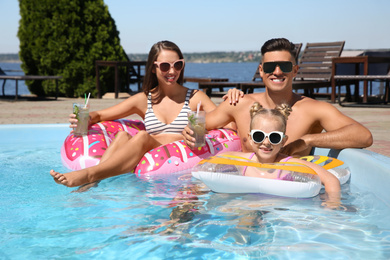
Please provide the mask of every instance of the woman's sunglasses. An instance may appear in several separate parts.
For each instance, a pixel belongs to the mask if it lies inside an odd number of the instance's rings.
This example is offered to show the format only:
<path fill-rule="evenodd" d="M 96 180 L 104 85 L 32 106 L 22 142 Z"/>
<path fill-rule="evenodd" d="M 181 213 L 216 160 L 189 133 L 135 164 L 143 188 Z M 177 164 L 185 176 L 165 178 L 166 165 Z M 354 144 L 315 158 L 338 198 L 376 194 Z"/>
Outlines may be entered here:
<path fill-rule="evenodd" d="M 184 59 L 181 59 L 171 63 L 167 62 L 159 62 L 155 61 L 154 64 L 156 64 L 159 69 L 163 72 L 168 72 L 172 67 L 177 71 L 181 71 L 183 69 L 184 65 Z"/>
<path fill-rule="evenodd" d="M 275 145 L 279 144 L 282 140 L 284 136 L 284 133 L 279 131 L 273 131 L 269 133 L 265 133 L 264 131 L 260 130 L 251 130 L 250 135 L 254 143 L 261 143 L 266 139 L 264 138 L 268 137 L 270 143 L 274 145 Z"/>
<path fill-rule="evenodd" d="M 277 65 L 283 73 L 288 73 L 292 71 L 293 66 L 292 62 L 286 61 L 277 61 L 275 62 L 267 62 L 263 63 L 262 68 L 263 66 L 263 71 L 268 74 L 273 73 L 275 70 Z"/>

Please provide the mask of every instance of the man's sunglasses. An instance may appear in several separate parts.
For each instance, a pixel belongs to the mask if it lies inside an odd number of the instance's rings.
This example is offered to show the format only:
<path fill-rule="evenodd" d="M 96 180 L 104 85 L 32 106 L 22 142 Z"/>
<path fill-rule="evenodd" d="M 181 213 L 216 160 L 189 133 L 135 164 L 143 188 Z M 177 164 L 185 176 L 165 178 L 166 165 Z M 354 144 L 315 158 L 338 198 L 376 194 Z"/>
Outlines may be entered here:
<path fill-rule="evenodd" d="M 262 68 L 263 66 L 263 71 L 268 74 L 273 73 L 275 70 L 277 66 L 278 66 L 283 73 L 288 73 L 292 71 L 293 66 L 292 62 L 288 61 L 277 61 L 275 62 L 267 62 L 263 63 Z"/>
<path fill-rule="evenodd" d="M 177 71 L 181 71 L 183 69 L 184 65 L 184 59 L 181 59 L 171 63 L 167 62 L 159 62 L 155 61 L 154 64 L 156 64 L 159 69 L 163 72 L 168 72 L 172 67 Z"/>
<path fill-rule="evenodd" d="M 250 135 L 254 143 L 261 143 L 266 139 L 264 138 L 268 137 L 270 143 L 274 145 L 275 145 L 279 144 L 282 140 L 284 136 L 284 133 L 279 131 L 273 131 L 269 133 L 265 133 L 264 131 L 260 130 L 251 130 Z"/>

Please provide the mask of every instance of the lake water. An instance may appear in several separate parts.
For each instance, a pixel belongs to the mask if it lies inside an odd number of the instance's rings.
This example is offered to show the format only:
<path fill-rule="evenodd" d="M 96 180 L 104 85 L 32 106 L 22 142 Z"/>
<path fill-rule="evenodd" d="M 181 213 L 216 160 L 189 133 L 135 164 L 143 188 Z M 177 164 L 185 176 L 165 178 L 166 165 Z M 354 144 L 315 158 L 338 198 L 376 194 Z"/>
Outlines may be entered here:
<path fill-rule="evenodd" d="M 185 72 L 185 77 L 220 78 L 228 78 L 230 82 L 244 82 L 251 81 L 258 65 L 257 61 L 248 63 L 186 63 Z M 24 75 L 20 67 L 20 63 L 10 63 L 0 62 L 0 66 L 8 75 Z M 5 87 L 5 95 L 15 95 L 15 81 L 11 80 L 7 80 Z M 383 83 L 373 82 L 372 94 L 376 95 L 383 92 Z M 24 81 L 19 81 L 19 95 L 25 95 L 30 93 Z M 190 88 L 195 89 L 198 87 L 198 83 L 188 82 L 183 85 Z M 137 85 L 136 84 L 129 86 L 133 91 L 137 90 Z M 360 94 L 363 90 L 363 84 L 361 81 L 360 86 Z M 262 89 L 255 89 L 255 92 L 260 92 L 265 91 Z M 1 87 L 4 82 L 0 80 Z M 325 91 L 325 89 L 321 89 L 320 92 Z M 350 70 L 347 66 L 346 70 Z"/>
<path fill-rule="evenodd" d="M 258 63 L 190 63 L 186 63 L 185 74 L 188 77 L 203 77 L 224 78 L 228 78 L 231 82 L 246 81 L 250 81 L 255 73 Z M 20 63 L 1 63 L 0 61 L 0 66 L 7 74 L 12 75 L 21 75 L 25 74 L 21 71 Z M 15 81 L 7 80 L 5 87 L 5 95 L 15 95 Z M 30 94 L 29 90 L 24 81 L 19 81 L 19 94 L 22 95 Z M 190 88 L 197 88 L 197 83 L 188 82 L 184 85 Z M 137 85 L 135 84 L 130 86 L 132 90 L 137 90 Z M 1 86 L 3 81 L 0 81 Z"/>

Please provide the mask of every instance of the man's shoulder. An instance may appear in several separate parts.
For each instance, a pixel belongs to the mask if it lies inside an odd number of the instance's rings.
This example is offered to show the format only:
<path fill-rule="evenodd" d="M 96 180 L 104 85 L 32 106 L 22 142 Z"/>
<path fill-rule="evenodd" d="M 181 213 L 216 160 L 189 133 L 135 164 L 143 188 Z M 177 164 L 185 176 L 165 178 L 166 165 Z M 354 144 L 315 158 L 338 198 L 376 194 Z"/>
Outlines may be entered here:
<path fill-rule="evenodd" d="M 310 108 L 314 108 L 332 106 L 332 105 L 324 101 L 318 100 L 316 100 L 312 98 L 303 96 L 298 96 L 300 97 L 296 100 L 298 101 L 294 103 L 293 107 L 303 107 L 306 109 L 310 107 Z"/>
<path fill-rule="evenodd" d="M 254 102 L 258 102 L 261 103 L 261 101 L 264 97 L 264 93 L 250 93 L 252 94 L 248 94 L 244 95 L 243 101 L 248 104 L 250 103 L 251 106 Z"/>
<path fill-rule="evenodd" d="M 250 106 L 255 102 L 260 102 L 260 98 L 261 96 L 257 94 L 260 94 L 261 93 L 258 93 L 254 94 L 245 94 L 244 97 L 240 98 L 239 97 L 238 103 L 234 104 L 231 104 L 226 100 L 219 105 L 219 107 L 223 107 L 228 108 L 226 107 L 233 108 L 238 108 L 236 109 L 246 108 L 249 106 Z"/>
<path fill-rule="evenodd" d="M 316 119 L 320 118 L 324 118 L 328 116 L 325 115 L 335 115 L 334 113 L 339 110 L 331 104 L 327 102 L 319 100 L 317 100 L 307 97 L 303 97 L 292 106 L 293 112 L 297 113 L 295 114 L 305 115 L 305 117 Z"/>

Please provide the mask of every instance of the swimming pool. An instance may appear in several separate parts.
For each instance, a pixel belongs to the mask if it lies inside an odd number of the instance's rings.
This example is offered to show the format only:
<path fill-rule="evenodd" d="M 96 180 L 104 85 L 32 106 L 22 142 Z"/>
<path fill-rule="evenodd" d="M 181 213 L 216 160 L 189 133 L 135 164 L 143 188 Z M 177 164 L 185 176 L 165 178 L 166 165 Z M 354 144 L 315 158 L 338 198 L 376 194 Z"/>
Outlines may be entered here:
<path fill-rule="evenodd" d="M 70 192 L 74 190 L 55 184 L 48 171 L 53 168 L 61 172 L 69 171 L 61 165 L 60 148 L 69 130 L 68 125 L 2 125 L 0 129 L 0 166 L 0 259 L 50 258 L 73 259 L 122 259 L 247 259 L 251 258 L 270 259 L 309 259 L 316 258 L 355 259 L 390 259 L 390 253 L 390 196 L 386 189 L 390 181 L 387 158 L 365 152 L 346 149 L 335 156 L 350 163 L 352 174 L 351 181 L 342 187 L 343 203 L 350 208 L 348 212 L 323 209 L 320 196 L 309 199 L 294 199 L 255 194 L 218 194 L 210 192 L 198 182 L 187 175 L 144 181 L 129 174 L 102 181 L 99 185 L 83 193 Z M 377 162 L 363 162 L 369 156 L 384 163 L 384 170 L 366 172 L 360 165 L 381 164 Z M 319 154 L 330 153 L 325 149 L 317 149 Z"/>

